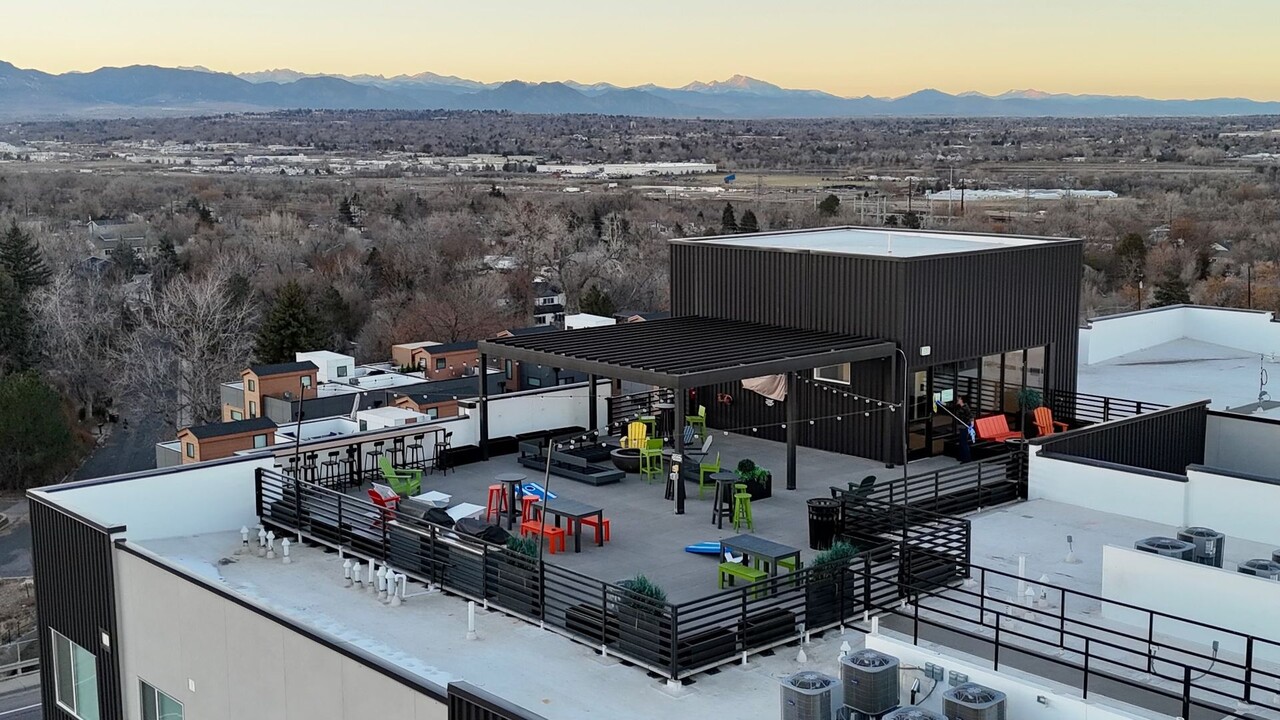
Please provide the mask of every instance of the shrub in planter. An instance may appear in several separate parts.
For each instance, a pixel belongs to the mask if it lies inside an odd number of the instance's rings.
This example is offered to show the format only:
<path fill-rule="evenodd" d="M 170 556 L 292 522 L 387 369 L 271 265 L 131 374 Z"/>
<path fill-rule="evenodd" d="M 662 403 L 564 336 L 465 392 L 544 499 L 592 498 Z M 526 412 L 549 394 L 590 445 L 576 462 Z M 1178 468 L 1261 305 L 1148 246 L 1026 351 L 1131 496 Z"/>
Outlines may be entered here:
<path fill-rule="evenodd" d="M 843 571 L 853 563 L 859 553 L 856 547 L 844 541 L 837 541 L 829 549 L 817 554 L 811 563 L 806 588 L 806 628 L 814 629 L 839 622 L 841 618 L 841 611 L 850 612 L 860 608 L 862 598 L 858 591 L 860 585 L 858 577 Z"/>
<path fill-rule="evenodd" d="M 617 609 L 619 632 L 619 649 L 638 659 L 660 667 L 670 664 L 671 626 L 667 612 L 665 591 L 642 574 L 633 578 L 618 583 L 625 590 L 618 596 Z"/>
<path fill-rule="evenodd" d="M 505 549 L 489 553 L 486 563 L 487 585 L 490 596 L 502 607 L 532 617 L 539 617 L 541 599 L 539 570 L 537 562 L 538 546 L 534 539 L 511 536 L 507 541 Z"/>
<path fill-rule="evenodd" d="M 772 476 L 769 470 L 758 466 L 751 459 L 743 459 L 737 464 L 736 473 L 740 481 L 746 484 L 753 501 L 761 500 L 771 497 Z"/>

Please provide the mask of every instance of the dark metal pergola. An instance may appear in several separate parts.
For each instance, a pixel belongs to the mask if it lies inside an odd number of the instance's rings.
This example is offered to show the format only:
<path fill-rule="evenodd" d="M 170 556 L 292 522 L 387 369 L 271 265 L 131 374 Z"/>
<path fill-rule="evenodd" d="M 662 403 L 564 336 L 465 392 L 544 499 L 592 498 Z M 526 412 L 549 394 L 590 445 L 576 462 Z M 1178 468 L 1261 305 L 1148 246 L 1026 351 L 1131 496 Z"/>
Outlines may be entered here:
<path fill-rule="evenodd" d="M 603 376 L 676 390 L 673 437 L 677 452 L 682 453 L 687 390 L 768 375 L 786 375 L 789 399 L 796 397 L 795 372 L 827 366 L 890 357 L 897 351 L 893 343 L 881 339 L 698 316 L 681 317 L 479 341 L 480 367 L 487 367 L 488 355 L 585 373 L 589 376 L 590 429 L 599 430 L 596 397 L 597 378 Z M 787 402 L 787 489 L 795 489 L 795 481 L 798 408 L 794 402 Z M 480 440 L 483 451 L 488 441 L 487 391 L 482 380 L 480 387 Z M 676 513 L 684 512 L 684 482 L 676 481 Z"/>

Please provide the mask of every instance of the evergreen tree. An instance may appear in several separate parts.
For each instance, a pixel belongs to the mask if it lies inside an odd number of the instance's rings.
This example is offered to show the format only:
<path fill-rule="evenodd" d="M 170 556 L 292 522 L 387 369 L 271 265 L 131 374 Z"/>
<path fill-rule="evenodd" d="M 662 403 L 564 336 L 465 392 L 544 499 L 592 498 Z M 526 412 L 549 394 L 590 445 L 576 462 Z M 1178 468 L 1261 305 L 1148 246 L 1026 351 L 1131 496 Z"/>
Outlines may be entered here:
<path fill-rule="evenodd" d="M 817 205 L 818 211 L 823 215 L 829 217 L 835 216 L 839 211 L 841 203 L 840 199 L 834 194 L 830 194 Z"/>
<path fill-rule="evenodd" d="M 356 223 L 351 201 L 344 197 L 340 202 L 338 212 L 339 220 L 345 225 L 354 227 Z"/>
<path fill-rule="evenodd" d="M 0 350 L 0 375 L 14 371 L 20 371 L 30 367 L 33 361 L 34 347 L 32 340 L 33 324 L 32 319 L 16 283 L 6 272 L 0 270 Z"/>
<path fill-rule="evenodd" d="M 327 331 L 330 338 L 329 349 L 340 352 L 346 352 L 348 342 L 354 338 L 359 331 L 361 324 L 360 319 L 338 290 L 332 285 L 328 285 L 321 292 L 317 304 L 318 314 L 321 327 Z"/>
<path fill-rule="evenodd" d="M 592 211 L 591 222 L 595 236 L 598 239 L 602 237 L 603 233 L 604 221 L 601 213 L 599 207 L 593 206 Z"/>
<path fill-rule="evenodd" d="M 1141 234 L 1137 233 L 1127 233 L 1114 245 L 1114 252 L 1116 263 L 1116 278 L 1124 282 L 1136 282 L 1141 278 L 1146 265 L 1147 255 L 1147 246 Z"/>
<path fill-rule="evenodd" d="M 921 226 L 921 221 L 919 215 L 913 211 L 903 213 L 901 223 L 903 227 L 913 229 L 919 229 Z"/>
<path fill-rule="evenodd" d="M 741 220 L 738 224 L 738 232 L 743 233 L 752 233 L 759 232 L 759 224 L 755 214 L 752 210 L 747 210 L 742 216 Z"/>
<path fill-rule="evenodd" d="M 731 203 L 726 203 L 725 207 L 722 214 L 722 233 L 726 234 L 730 234 L 738 232 L 738 225 L 733 207 Z"/>
<path fill-rule="evenodd" d="M 592 285 L 582 296 L 579 303 L 581 312 L 607 317 L 611 317 L 616 311 L 616 304 L 608 294 L 597 286 Z"/>
<path fill-rule="evenodd" d="M 1187 284 L 1180 276 L 1171 274 L 1166 276 L 1156 284 L 1154 289 L 1152 307 L 1161 307 L 1180 304 L 1190 304 L 1191 298 Z"/>
<path fill-rule="evenodd" d="M 142 261 L 136 250 L 127 242 L 121 241 L 108 252 L 108 256 L 115 266 L 115 271 L 120 278 L 125 281 L 131 280 L 134 275 L 144 269 Z"/>
<path fill-rule="evenodd" d="M 14 221 L 8 230 L 0 239 L 0 266 L 9 276 L 16 286 L 20 297 L 24 298 L 29 297 L 32 290 L 48 284 L 51 274 L 30 234 L 22 231 Z"/>
<path fill-rule="evenodd" d="M 0 379 L 0 464 L 5 470 L 0 487 L 11 490 L 44 484 L 66 472 L 78 462 L 80 448 L 77 444 L 68 418 L 63 409 L 63 400 L 54 389 L 47 385 L 32 371 L 7 375 Z"/>
<path fill-rule="evenodd" d="M 282 287 L 269 314 L 259 329 L 255 344 L 255 356 L 259 362 L 274 363 L 293 361 L 296 352 L 313 350 L 324 347 L 326 343 L 326 333 L 313 309 L 309 295 L 297 282 L 291 280 Z"/>

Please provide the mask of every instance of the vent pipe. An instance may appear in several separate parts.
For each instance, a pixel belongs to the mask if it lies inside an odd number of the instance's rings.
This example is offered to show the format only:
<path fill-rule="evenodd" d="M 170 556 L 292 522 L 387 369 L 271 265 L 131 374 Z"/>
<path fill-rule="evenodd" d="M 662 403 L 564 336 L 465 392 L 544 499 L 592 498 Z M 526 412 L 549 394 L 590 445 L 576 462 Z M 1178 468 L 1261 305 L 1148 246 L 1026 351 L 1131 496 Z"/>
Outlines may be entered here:
<path fill-rule="evenodd" d="M 258 525 L 258 537 L 259 545 L 257 553 L 259 557 L 265 557 L 266 553 L 266 532 L 262 525 Z"/>
<path fill-rule="evenodd" d="M 247 526 L 243 526 L 240 530 L 241 538 L 242 541 L 240 546 L 235 553 L 238 555 L 245 555 L 250 553 L 249 540 L 249 530 Z"/>
<path fill-rule="evenodd" d="M 267 532 L 267 546 L 266 559 L 275 559 L 275 536 L 274 531 Z"/>
<path fill-rule="evenodd" d="M 344 587 L 350 588 L 353 584 L 352 575 L 352 562 L 349 558 L 344 560 L 343 565 L 343 569 Z"/>
<path fill-rule="evenodd" d="M 292 560 L 290 556 L 290 540 L 286 538 L 281 541 L 283 558 L 282 563 L 285 564 L 291 564 Z"/>
<path fill-rule="evenodd" d="M 352 566 L 352 577 L 354 582 L 354 586 L 358 589 L 363 589 L 363 584 L 361 571 L 362 567 L 360 561 L 356 560 Z"/>

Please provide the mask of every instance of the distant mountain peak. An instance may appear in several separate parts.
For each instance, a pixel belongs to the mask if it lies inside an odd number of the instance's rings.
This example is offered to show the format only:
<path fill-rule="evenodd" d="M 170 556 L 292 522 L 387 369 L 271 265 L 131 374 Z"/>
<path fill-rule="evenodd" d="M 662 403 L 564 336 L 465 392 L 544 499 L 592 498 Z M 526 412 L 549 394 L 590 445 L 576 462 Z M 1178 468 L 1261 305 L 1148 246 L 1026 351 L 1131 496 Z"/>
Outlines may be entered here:
<path fill-rule="evenodd" d="M 735 74 L 725 80 L 705 82 L 697 80 L 677 89 L 690 92 L 748 92 L 758 94 L 774 94 L 786 91 L 777 85 L 741 74 Z"/>
<path fill-rule="evenodd" d="M 1047 92 L 1034 89 L 1025 89 L 1023 90 L 1010 90 L 994 97 L 997 99 L 1024 99 L 1039 100 L 1052 98 L 1057 96 L 1057 94 Z"/>

